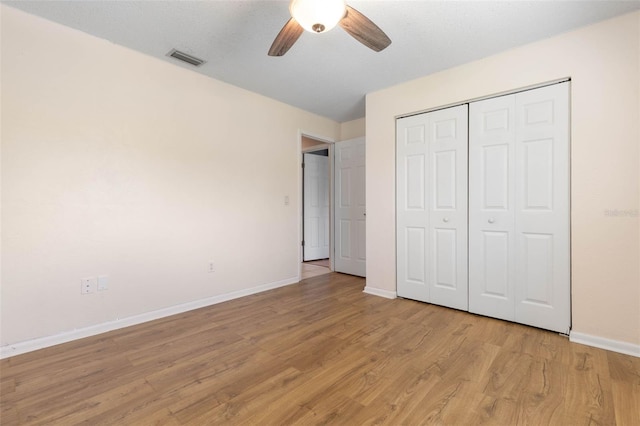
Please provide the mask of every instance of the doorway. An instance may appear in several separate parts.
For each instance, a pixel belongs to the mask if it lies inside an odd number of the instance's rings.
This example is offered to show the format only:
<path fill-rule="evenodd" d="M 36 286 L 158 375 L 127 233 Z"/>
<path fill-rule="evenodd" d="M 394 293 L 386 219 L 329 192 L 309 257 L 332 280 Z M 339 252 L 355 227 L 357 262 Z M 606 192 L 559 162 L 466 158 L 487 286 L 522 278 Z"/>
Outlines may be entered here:
<path fill-rule="evenodd" d="M 301 140 L 302 160 L 302 250 L 301 279 L 304 279 L 328 273 L 332 271 L 331 251 L 333 246 L 332 241 L 331 195 L 332 151 L 332 144 L 302 134 Z"/>
<path fill-rule="evenodd" d="M 301 161 L 309 154 L 308 158 L 317 158 L 318 153 L 325 150 L 328 164 L 328 191 L 324 193 L 328 214 L 328 236 L 326 232 L 327 228 L 316 227 L 310 222 L 311 218 L 305 219 L 305 200 L 314 199 L 317 195 L 305 193 L 304 166 L 301 175 L 301 184 L 302 198 L 300 214 L 301 223 L 300 228 L 302 243 L 300 247 L 301 279 L 334 271 L 364 277 L 366 276 L 366 212 L 365 189 L 365 138 L 361 137 L 338 142 L 328 142 L 301 134 Z M 317 248 L 315 242 L 319 240 L 320 228 L 328 241 L 329 254 L 327 259 L 313 259 L 313 255 L 309 256 L 310 251 Z M 307 230 L 313 233 L 305 237 L 305 221 Z M 319 260 L 323 264 L 316 264 Z"/>

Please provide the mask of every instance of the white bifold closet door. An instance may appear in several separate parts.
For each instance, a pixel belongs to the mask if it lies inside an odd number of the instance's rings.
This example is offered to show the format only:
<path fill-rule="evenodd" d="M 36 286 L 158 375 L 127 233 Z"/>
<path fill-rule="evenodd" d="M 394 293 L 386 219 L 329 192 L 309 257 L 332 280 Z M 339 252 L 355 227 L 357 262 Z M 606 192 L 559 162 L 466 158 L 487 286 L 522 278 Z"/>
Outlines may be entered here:
<path fill-rule="evenodd" d="M 569 82 L 471 103 L 469 117 L 469 311 L 476 313 L 518 322 L 568 334 L 570 326 L 570 260 L 569 111 Z"/>
<path fill-rule="evenodd" d="M 464 310 L 468 309 L 467 252 L 467 161 L 468 105 L 463 105 L 397 120 L 397 291 L 399 296 Z"/>

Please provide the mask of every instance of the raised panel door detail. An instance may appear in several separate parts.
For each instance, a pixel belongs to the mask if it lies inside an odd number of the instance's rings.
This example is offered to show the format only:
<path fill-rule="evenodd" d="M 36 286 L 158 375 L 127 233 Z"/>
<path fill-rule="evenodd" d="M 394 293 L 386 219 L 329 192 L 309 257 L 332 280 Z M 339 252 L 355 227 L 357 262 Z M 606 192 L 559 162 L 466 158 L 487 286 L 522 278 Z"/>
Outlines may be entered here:
<path fill-rule="evenodd" d="M 366 246 L 365 242 L 366 230 L 366 224 L 365 220 L 360 219 L 355 221 L 356 227 L 356 234 L 355 243 L 357 249 L 355 255 L 356 259 L 363 262 L 366 260 Z"/>
<path fill-rule="evenodd" d="M 357 166 L 355 168 L 356 187 L 365 188 L 365 183 L 366 179 L 365 172 L 365 165 Z M 366 204 L 365 199 L 366 201 L 366 195 L 365 191 L 357 191 L 355 194 L 355 202 L 358 207 L 364 208 Z"/>
<path fill-rule="evenodd" d="M 330 244 L 329 231 L 329 226 L 328 219 L 324 225 L 323 224 L 324 228 L 323 231 L 319 236 L 320 243 L 319 245 L 320 247 L 324 247 L 328 248 L 324 251 L 323 255 L 324 253 L 323 259 L 328 259 L 329 257 L 329 253 L 328 249 Z"/>
<path fill-rule="evenodd" d="M 437 121 L 433 123 L 434 131 L 434 140 L 439 141 L 446 139 L 456 139 L 456 133 L 457 119 L 449 119 L 447 120 Z"/>
<path fill-rule="evenodd" d="M 406 279 L 415 284 L 425 284 L 425 276 L 426 272 L 425 267 L 425 258 L 426 232 L 425 228 L 407 227 L 405 230 L 405 238 L 406 246 L 405 251 L 407 255 L 404 260 L 403 264 L 406 272 Z"/>
<path fill-rule="evenodd" d="M 457 288 L 457 281 L 456 277 L 457 269 L 457 252 L 456 241 L 457 237 L 455 229 L 435 229 L 435 234 L 434 243 L 435 241 L 434 253 L 436 258 L 434 263 L 435 271 L 435 279 L 434 286 L 447 287 L 453 289 Z"/>
<path fill-rule="evenodd" d="M 316 208 L 320 206 L 320 201 L 319 199 L 320 195 L 319 180 L 317 175 L 312 175 L 309 180 L 310 186 L 309 191 L 304 195 L 309 197 L 309 203 L 310 207 Z"/>
<path fill-rule="evenodd" d="M 543 140 L 527 141 L 523 142 L 525 172 L 524 195 L 524 206 L 525 210 L 553 210 L 553 140 L 549 139 L 541 139 Z"/>
<path fill-rule="evenodd" d="M 435 152 L 434 170 L 435 196 L 434 208 L 439 210 L 452 209 L 456 209 L 456 190 L 457 186 L 456 177 L 456 150 Z"/>
<path fill-rule="evenodd" d="M 481 152 L 482 152 L 483 182 L 482 188 L 484 196 L 483 208 L 493 210 L 508 210 L 509 206 L 509 144 L 501 144 L 482 147 Z"/>
<path fill-rule="evenodd" d="M 549 306 L 552 305 L 553 285 L 553 236 L 548 234 L 530 234 L 526 233 L 522 235 L 523 241 L 523 262 L 525 267 L 523 273 L 524 297 L 523 302 Z"/>
<path fill-rule="evenodd" d="M 553 107 L 553 100 L 548 100 L 546 101 L 532 103 L 523 105 L 524 119 L 524 124 L 529 125 L 546 124 L 553 123 L 554 108 Z"/>
<path fill-rule="evenodd" d="M 405 139 L 407 144 L 425 144 L 425 126 L 423 125 L 416 126 L 410 127 L 406 129 L 406 135 Z"/>
<path fill-rule="evenodd" d="M 340 190 L 339 207 L 343 208 L 347 208 L 351 206 L 351 186 L 352 168 L 343 168 L 339 170 L 339 182 Z"/>
<path fill-rule="evenodd" d="M 483 238 L 484 253 L 483 266 L 483 287 L 482 291 L 485 296 L 506 299 L 509 297 L 509 235 L 507 232 L 485 231 L 482 232 Z"/>
<path fill-rule="evenodd" d="M 305 243 L 311 248 L 317 248 L 320 244 L 320 238 L 319 231 L 320 223 L 319 218 L 315 217 L 310 219 L 310 225 L 311 229 L 310 242 L 305 239 Z"/>
<path fill-rule="evenodd" d="M 425 154 L 416 154 L 405 157 L 405 163 L 406 201 L 406 209 L 413 210 L 425 210 Z"/>
<path fill-rule="evenodd" d="M 338 153 L 337 157 L 339 162 L 346 162 L 350 161 L 352 148 L 350 147 L 339 147 L 337 151 L 338 151 Z"/>
<path fill-rule="evenodd" d="M 343 219 L 339 221 L 340 232 L 341 238 L 339 242 L 339 250 L 338 257 L 342 259 L 349 259 L 352 257 L 351 248 L 351 240 L 350 236 L 351 232 L 351 221 Z"/>
<path fill-rule="evenodd" d="M 507 130 L 509 127 L 509 119 L 510 115 L 509 113 L 510 109 L 500 109 L 498 110 L 487 111 L 482 113 L 483 124 L 482 129 L 485 132 L 500 130 Z"/>

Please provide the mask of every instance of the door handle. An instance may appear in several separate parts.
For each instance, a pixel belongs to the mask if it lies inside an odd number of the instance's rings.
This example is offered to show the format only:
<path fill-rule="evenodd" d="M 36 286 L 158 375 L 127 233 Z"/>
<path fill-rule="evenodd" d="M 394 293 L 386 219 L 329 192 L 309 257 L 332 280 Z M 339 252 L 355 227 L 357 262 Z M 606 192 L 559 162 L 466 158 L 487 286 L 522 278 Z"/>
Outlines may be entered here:
<path fill-rule="evenodd" d="M 443 222 L 447 223 L 448 221 L 449 223 L 449 219 L 450 218 L 447 217 L 443 218 Z"/>
<path fill-rule="evenodd" d="M 488 223 L 493 224 L 495 221 L 495 219 L 493 218 L 489 218 L 488 221 Z"/>

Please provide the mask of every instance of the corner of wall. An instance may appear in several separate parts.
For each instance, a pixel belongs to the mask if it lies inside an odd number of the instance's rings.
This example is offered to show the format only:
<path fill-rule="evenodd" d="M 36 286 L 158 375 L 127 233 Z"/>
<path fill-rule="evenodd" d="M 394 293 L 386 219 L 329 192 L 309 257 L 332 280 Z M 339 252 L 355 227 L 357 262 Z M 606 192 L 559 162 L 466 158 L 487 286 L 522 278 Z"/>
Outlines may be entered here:
<path fill-rule="evenodd" d="M 346 122 L 340 124 L 340 140 L 347 140 L 365 136 L 365 117 Z"/>

